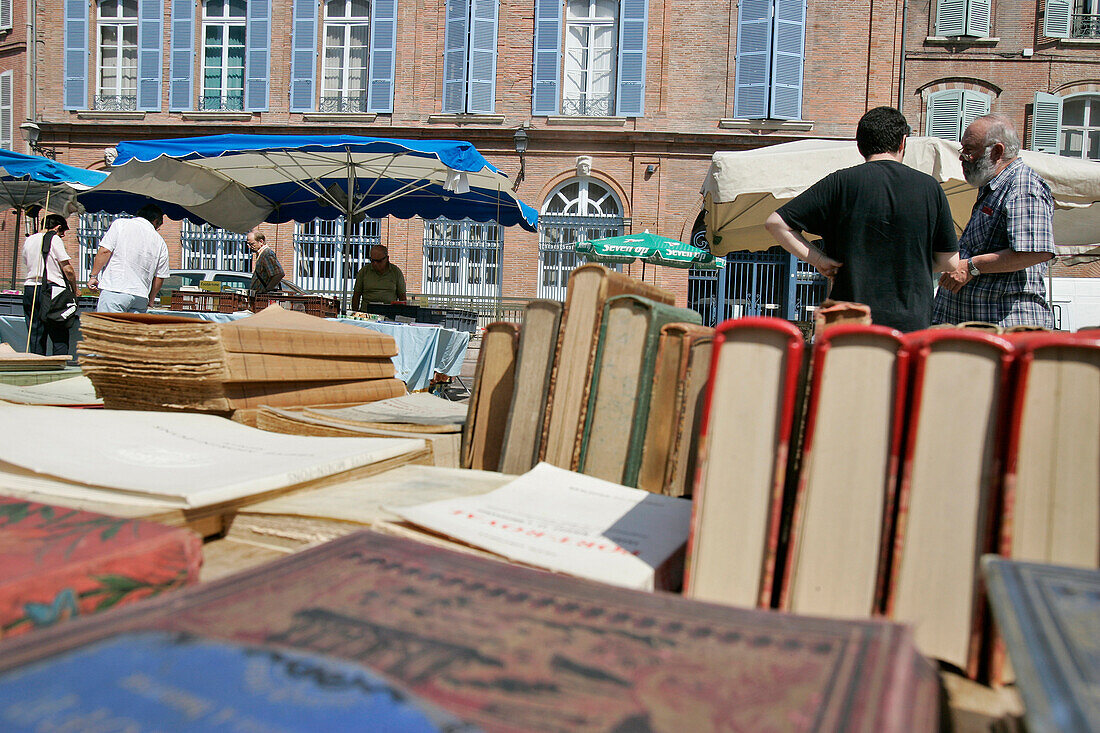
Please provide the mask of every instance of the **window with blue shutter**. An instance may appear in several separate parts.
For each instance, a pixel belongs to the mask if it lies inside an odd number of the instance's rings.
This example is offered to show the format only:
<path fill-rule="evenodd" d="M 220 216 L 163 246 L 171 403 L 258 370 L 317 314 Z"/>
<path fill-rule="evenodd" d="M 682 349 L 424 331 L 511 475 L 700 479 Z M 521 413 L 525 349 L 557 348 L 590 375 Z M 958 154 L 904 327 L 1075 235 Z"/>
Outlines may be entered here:
<path fill-rule="evenodd" d="M 246 41 L 244 103 L 245 109 L 249 111 L 267 111 L 269 107 L 268 92 L 269 88 L 271 21 L 271 0 L 248 0 L 246 20 Z"/>
<path fill-rule="evenodd" d="M 932 136 L 954 141 L 959 141 L 965 128 L 976 118 L 989 113 L 991 106 L 991 95 L 971 90 L 944 90 L 930 95 L 927 102 L 925 135 Z"/>
<path fill-rule="evenodd" d="M 535 0 L 535 24 L 532 101 L 532 114 L 537 115 L 555 115 L 559 112 L 563 5 L 561 0 Z"/>
<path fill-rule="evenodd" d="M 446 6 L 444 40 L 444 70 L 442 111 L 448 113 L 461 113 L 465 111 L 466 89 L 466 73 L 469 33 L 469 16 L 470 4 L 469 0 L 447 0 Z"/>
<path fill-rule="evenodd" d="M 171 7 L 170 34 L 169 101 L 169 111 L 186 111 L 192 109 L 194 96 L 193 83 L 195 56 L 195 43 L 194 32 L 195 24 L 193 0 L 172 0 Z"/>
<path fill-rule="evenodd" d="M 138 71 L 137 104 L 138 109 L 144 111 L 159 111 L 161 107 L 163 27 L 163 0 L 139 0 L 138 38 Z"/>
<path fill-rule="evenodd" d="M 64 55 L 63 110 L 87 110 L 88 68 L 88 6 L 86 0 L 64 0 L 64 34 L 63 41 Z"/>
<path fill-rule="evenodd" d="M 371 42 L 368 99 L 368 111 L 378 113 L 393 113 L 395 61 L 397 20 L 397 0 L 374 0 L 371 21 Z"/>
<path fill-rule="evenodd" d="M 1059 142 L 1062 120 L 1062 97 L 1037 91 L 1034 98 L 1032 125 L 1031 149 L 1037 151 L 1058 154 L 1059 150 Z"/>
<path fill-rule="evenodd" d="M 735 71 L 734 113 L 736 117 L 748 119 L 801 119 L 802 84 L 805 53 L 805 0 L 742 0 L 738 8 L 737 57 Z"/>
<path fill-rule="evenodd" d="M 963 36 L 979 38 L 989 37 L 991 27 L 992 4 L 991 0 L 938 0 L 936 8 L 935 32 L 937 36 L 950 37 L 959 37 Z"/>
<path fill-rule="evenodd" d="M 1070 38 L 1072 29 L 1073 0 L 1046 0 L 1044 11 L 1044 29 L 1043 34 L 1048 37 L 1057 38 Z"/>
<path fill-rule="evenodd" d="M 289 110 L 293 112 L 307 112 L 314 110 L 315 90 L 318 0 L 294 0 L 292 28 L 292 49 Z"/>
<path fill-rule="evenodd" d="M 478 114 L 492 114 L 495 109 L 495 87 L 497 60 L 497 39 L 499 0 L 472 0 L 470 11 L 470 30 L 466 111 Z"/>
<path fill-rule="evenodd" d="M 645 77 L 645 68 L 647 41 L 648 0 L 622 0 L 620 8 L 620 33 L 619 38 L 617 116 L 632 117 L 642 116 L 644 109 Z"/>

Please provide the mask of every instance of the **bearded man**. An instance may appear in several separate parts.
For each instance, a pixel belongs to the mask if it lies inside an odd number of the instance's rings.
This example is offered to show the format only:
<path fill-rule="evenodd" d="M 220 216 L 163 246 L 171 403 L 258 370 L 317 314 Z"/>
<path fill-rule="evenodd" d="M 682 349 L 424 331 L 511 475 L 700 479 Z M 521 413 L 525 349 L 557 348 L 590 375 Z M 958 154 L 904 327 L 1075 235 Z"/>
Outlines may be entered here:
<path fill-rule="evenodd" d="M 1047 299 L 1044 279 L 1047 263 L 1055 255 L 1052 220 L 1054 204 L 1048 185 L 1018 157 L 1020 145 L 1018 136 L 1011 122 L 1003 116 L 992 114 L 975 119 L 964 131 L 960 157 L 966 181 L 979 189 L 971 217 L 959 240 L 961 258 L 958 267 L 941 275 L 933 309 L 933 323 L 988 322 L 1005 327 L 1028 325 L 1054 328 L 1053 312 Z"/>

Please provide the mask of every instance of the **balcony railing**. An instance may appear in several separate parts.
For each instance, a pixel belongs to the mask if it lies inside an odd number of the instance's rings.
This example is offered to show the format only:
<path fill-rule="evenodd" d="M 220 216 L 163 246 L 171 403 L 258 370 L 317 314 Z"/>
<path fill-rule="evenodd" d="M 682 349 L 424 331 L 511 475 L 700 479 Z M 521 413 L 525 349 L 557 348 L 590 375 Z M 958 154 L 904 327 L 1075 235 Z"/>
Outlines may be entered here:
<path fill-rule="evenodd" d="M 243 111 L 244 107 L 243 102 L 243 93 L 232 93 L 228 95 L 208 94 L 204 94 L 201 100 L 202 110 L 207 111 Z"/>
<path fill-rule="evenodd" d="M 590 96 L 574 98 L 563 98 L 562 103 L 562 115 L 569 116 L 612 116 L 614 109 L 614 96 L 609 94 L 600 96 Z"/>
<path fill-rule="evenodd" d="M 367 99 L 365 94 L 358 96 L 321 96 L 318 111 L 324 113 L 362 113 L 367 111 Z"/>
<path fill-rule="evenodd" d="M 1100 14 L 1073 14 L 1071 37 L 1076 38 L 1100 38 Z"/>
<path fill-rule="evenodd" d="M 95 95 L 93 101 L 93 108 L 96 111 L 125 112 L 137 111 L 137 99 L 136 95 Z"/>

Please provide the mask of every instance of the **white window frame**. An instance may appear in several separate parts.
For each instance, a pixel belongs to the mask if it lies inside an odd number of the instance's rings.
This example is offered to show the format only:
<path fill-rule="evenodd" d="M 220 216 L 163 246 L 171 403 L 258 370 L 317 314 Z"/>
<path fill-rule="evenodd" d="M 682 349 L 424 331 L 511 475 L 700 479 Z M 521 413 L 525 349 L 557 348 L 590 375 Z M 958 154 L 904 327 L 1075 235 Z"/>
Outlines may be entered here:
<path fill-rule="evenodd" d="M 296 223 L 294 233 L 294 283 L 305 290 L 333 294 L 342 294 L 345 284 L 349 288 L 360 268 L 368 264 L 370 247 L 381 244 L 381 220 L 369 218 L 353 226 L 349 240 L 350 247 L 344 259 L 343 279 L 339 267 L 344 246 L 344 218 L 334 220 L 316 220 Z"/>
<path fill-rule="evenodd" d="M 367 0 L 367 16 L 352 15 L 353 0 L 324 0 L 323 39 L 321 73 L 321 96 L 320 111 L 331 112 L 367 112 L 368 97 L 370 78 L 370 27 L 373 4 Z M 352 96 L 351 83 L 351 49 L 360 47 L 351 45 L 352 28 L 363 26 L 366 31 L 366 38 L 362 48 L 366 51 L 361 72 L 361 88 L 358 92 L 358 96 Z M 330 28 L 339 28 L 342 36 L 339 89 L 329 88 L 328 67 L 328 58 L 331 47 L 329 37 Z M 343 5 L 344 15 L 338 16 L 329 16 L 329 9 L 334 2 Z"/>
<path fill-rule="evenodd" d="M 1089 160 L 1100 160 L 1100 156 L 1093 158 L 1088 157 L 1088 137 L 1100 137 L 1100 92 L 1081 92 L 1064 96 L 1038 92 L 1035 94 L 1031 124 L 1031 149 L 1067 157 Z M 1065 120 L 1065 104 L 1079 100 L 1085 103 L 1084 117 L 1081 125 L 1068 125 Z M 1080 132 L 1082 137 L 1080 155 L 1072 155 L 1067 152 L 1067 140 L 1069 132 Z"/>
<path fill-rule="evenodd" d="M 1100 39 L 1100 0 L 1045 0 L 1044 7 L 1043 35 L 1047 37 L 1061 38 Z"/>
<path fill-rule="evenodd" d="M 423 290 L 424 294 L 494 297 L 501 296 L 503 253 L 502 227 L 494 222 L 476 222 L 469 219 L 455 220 L 442 218 L 424 221 L 423 260 Z"/>
<path fill-rule="evenodd" d="M 197 224 L 185 219 L 181 223 L 180 239 L 181 251 L 181 269 L 220 270 L 246 273 L 250 271 L 251 265 L 250 251 L 245 241 L 245 235 L 214 227 L 208 224 Z"/>
<path fill-rule="evenodd" d="M 0 147 L 9 150 L 13 150 L 14 134 L 14 89 L 13 85 L 14 79 L 14 73 L 11 69 L 0 73 Z"/>
<path fill-rule="evenodd" d="M 589 177 L 571 178 L 555 187 L 544 203 L 539 224 L 539 248 L 538 297 L 564 301 L 567 293 L 568 278 L 573 269 L 588 260 L 575 252 L 574 245 L 581 241 L 621 235 L 626 231 L 622 204 L 610 186 Z M 571 189 L 577 185 L 575 194 Z"/>
<path fill-rule="evenodd" d="M 231 7 L 233 0 L 223 0 L 223 14 L 218 16 L 209 14 L 210 0 L 203 0 L 202 5 L 202 32 L 200 48 L 201 59 L 200 78 L 200 109 L 209 110 L 243 110 L 245 101 L 247 38 L 247 4 L 246 0 L 241 3 L 245 6 L 241 15 L 232 15 Z M 221 57 L 218 107 L 208 106 L 207 79 L 207 50 L 210 46 L 207 41 L 207 31 L 214 27 L 221 27 L 220 53 Z M 232 107 L 230 92 L 237 92 L 237 89 L 230 90 L 228 86 L 229 69 L 230 29 L 241 28 L 246 33 L 241 45 L 241 63 L 240 72 L 241 86 L 239 90 L 239 106 L 234 102 Z"/>
<path fill-rule="evenodd" d="M 1094 93 L 1084 93 L 1067 96 L 1062 98 L 1062 112 L 1059 136 L 1058 155 L 1066 157 L 1077 157 L 1066 152 L 1067 132 L 1072 131 L 1080 132 L 1082 136 L 1082 148 L 1080 157 L 1085 160 L 1100 160 L 1100 156 L 1093 158 L 1088 157 L 1088 137 L 1100 137 L 1100 94 Z M 1065 122 L 1065 106 L 1067 102 L 1079 100 L 1085 102 L 1083 125 L 1070 125 Z M 1091 100 L 1091 104 L 1087 103 Z"/>
<path fill-rule="evenodd" d="M 114 111 L 137 111 L 138 78 L 138 0 L 117 0 L 114 4 L 117 11 L 115 15 L 105 15 L 104 10 L 105 3 L 100 0 L 96 5 L 97 19 L 96 42 L 96 97 L 93 105 L 95 109 L 104 109 Z M 104 84 L 104 61 L 107 51 L 104 41 L 104 31 L 109 28 L 115 29 L 117 43 L 113 48 L 116 64 L 115 68 L 116 80 L 114 88 L 107 88 Z M 133 88 L 124 87 L 124 51 L 128 48 L 124 40 L 125 31 L 132 29 L 133 37 L 132 49 L 133 55 L 132 72 Z M 133 3 L 133 15 L 126 15 L 124 5 L 128 2 Z"/>
<path fill-rule="evenodd" d="M 565 24 L 562 82 L 562 114 L 570 116 L 614 116 L 616 107 L 618 55 L 619 16 L 617 12 L 610 16 L 599 14 L 598 5 L 600 0 L 565 0 Z M 610 30 L 611 47 L 595 51 L 604 54 L 609 63 L 606 73 L 608 91 L 600 99 L 594 99 L 596 92 L 594 86 L 597 75 L 604 72 L 593 68 L 593 37 L 598 30 Z M 586 11 L 585 15 L 574 14 L 574 7 L 584 3 Z M 581 30 L 585 35 L 585 41 L 577 41 L 574 30 Z"/>

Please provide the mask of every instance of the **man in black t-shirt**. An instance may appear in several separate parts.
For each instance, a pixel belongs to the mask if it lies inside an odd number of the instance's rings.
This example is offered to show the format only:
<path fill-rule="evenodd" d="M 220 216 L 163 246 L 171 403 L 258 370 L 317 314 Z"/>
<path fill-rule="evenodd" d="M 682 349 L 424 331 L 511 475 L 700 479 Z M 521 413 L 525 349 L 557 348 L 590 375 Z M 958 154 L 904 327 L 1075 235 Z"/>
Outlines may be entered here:
<path fill-rule="evenodd" d="M 947 199 L 936 179 L 901 163 L 910 128 L 903 115 L 892 107 L 877 107 L 864 114 L 857 127 L 856 142 L 866 163 L 831 173 L 771 215 L 765 225 L 784 249 L 806 262 L 833 281 L 829 297 L 835 300 L 861 302 L 871 307 L 872 322 L 909 332 L 930 326 L 934 272 L 954 270 L 958 260 L 958 243 Z M 810 244 L 801 232 L 822 236 L 825 253 Z"/>

